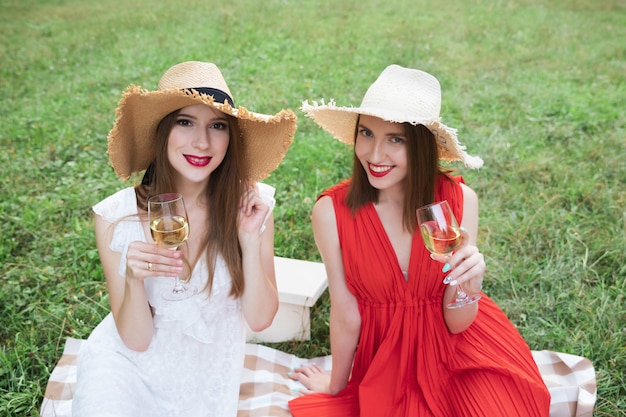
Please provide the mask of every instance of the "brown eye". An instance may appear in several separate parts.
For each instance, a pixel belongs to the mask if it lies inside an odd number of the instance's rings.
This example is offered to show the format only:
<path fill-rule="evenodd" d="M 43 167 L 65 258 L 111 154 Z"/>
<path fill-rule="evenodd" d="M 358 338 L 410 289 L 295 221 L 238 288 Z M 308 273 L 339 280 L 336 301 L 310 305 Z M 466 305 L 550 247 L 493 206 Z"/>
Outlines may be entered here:
<path fill-rule="evenodd" d="M 361 129 L 359 129 L 359 133 L 361 136 L 370 137 L 372 136 L 372 134 L 370 130 L 363 128 Z"/>
<path fill-rule="evenodd" d="M 219 130 L 227 130 L 228 128 L 228 124 L 223 122 L 217 122 L 212 125 L 211 128 Z"/>

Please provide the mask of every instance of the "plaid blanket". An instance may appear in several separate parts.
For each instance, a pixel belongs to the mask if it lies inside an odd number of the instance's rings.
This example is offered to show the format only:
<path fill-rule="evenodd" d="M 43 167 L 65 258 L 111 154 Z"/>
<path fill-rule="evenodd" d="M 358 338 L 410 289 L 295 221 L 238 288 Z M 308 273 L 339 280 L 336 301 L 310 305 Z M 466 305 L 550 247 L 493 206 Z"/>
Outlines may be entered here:
<path fill-rule="evenodd" d="M 315 363 L 324 369 L 330 370 L 331 364 L 330 356 L 305 359 L 258 344 L 247 344 L 244 371 L 241 384 L 238 417 L 291 417 L 287 404 L 289 400 L 298 395 L 297 390 L 302 385 L 286 377 L 287 372 L 301 365 Z M 594 368 L 588 359 L 568 354 L 544 350 L 533 351 L 533 355 L 552 397 L 550 417 L 591 417 L 596 399 L 596 382 Z M 40 410 L 40 417 L 71 417 L 72 396 L 76 380 L 76 364 L 82 340 L 68 338 L 62 356 L 50 375 Z"/>

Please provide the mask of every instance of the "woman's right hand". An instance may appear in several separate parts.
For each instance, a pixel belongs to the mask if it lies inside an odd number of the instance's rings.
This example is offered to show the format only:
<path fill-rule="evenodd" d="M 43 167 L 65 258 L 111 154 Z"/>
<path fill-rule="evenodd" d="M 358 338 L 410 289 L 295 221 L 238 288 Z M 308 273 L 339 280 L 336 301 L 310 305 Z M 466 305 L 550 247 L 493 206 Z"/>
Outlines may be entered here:
<path fill-rule="evenodd" d="M 170 277 L 174 278 L 183 271 L 182 252 L 160 247 L 154 244 L 138 241 L 130 242 L 127 254 L 126 275 L 126 280 L 137 280 L 142 281 L 146 278 L 153 277 Z"/>

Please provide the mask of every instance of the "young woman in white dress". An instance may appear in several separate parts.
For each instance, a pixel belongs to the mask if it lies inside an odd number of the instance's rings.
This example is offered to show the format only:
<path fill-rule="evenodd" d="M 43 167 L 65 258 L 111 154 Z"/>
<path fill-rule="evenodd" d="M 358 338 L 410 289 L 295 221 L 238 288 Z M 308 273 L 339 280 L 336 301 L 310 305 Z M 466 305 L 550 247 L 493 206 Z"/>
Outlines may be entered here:
<path fill-rule="evenodd" d="M 121 190 L 94 206 L 96 239 L 110 298 L 111 313 L 95 328 L 81 351 L 73 407 L 73 416 L 214 416 L 224 417 L 237 415 L 240 373 L 243 367 L 246 323 L 252 330 L 259 331 L 270 325 L 278 307 L 273 258 L 273 188 L 259 182 L 278 166 L 292 141 L 296 126 L 296 115 L 286 109 L 272 116 L 255 113 L 234 105 L 232 96 L 220 71 L 213 63 L 181 62 L 165 72 L 156 91 L 146 91 L 137 86 L 128 87 L 119 103 L 115 124 L 108 137 L 108 153 L 115 172 L 124 180 L 143 171 L 142 183 Z M 169 192 L 181 193 L 186 207 L 189 229 L 188 239 L 177 251 L 157 246 L 151 237 L 147 209 L 148 197 Z M 169 300 L 162 296 L 172 290 L 177 275 L 195 290 L 180 300 Z"/>

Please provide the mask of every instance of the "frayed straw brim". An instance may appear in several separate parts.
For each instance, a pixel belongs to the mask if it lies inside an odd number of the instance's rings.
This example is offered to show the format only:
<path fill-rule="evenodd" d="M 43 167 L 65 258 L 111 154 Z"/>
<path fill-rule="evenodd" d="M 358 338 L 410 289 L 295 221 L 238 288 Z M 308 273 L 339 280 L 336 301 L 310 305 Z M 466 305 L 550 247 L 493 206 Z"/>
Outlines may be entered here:
<path fill-rule="evenodd" d="M 465 151 L 465 147 L 460 144 L 457 139 L 456 130 L 443 124 L 438 120 L 406 120 L 406 115 L 398 115 L 383 107 L 379 108 L 355 107 L 338 107 L 332 98 L 328 104 L 315 102 L 311 105 L 306 100 L 302 104 L 301 110 L 321 127 L 338 140 L 349 145 L 354 145 L 356 124 L 360 114 L 376 117 L 393 123 L 410 123 L 414 125 L 421 124 L 427 127 L 435 136 L 439 149 L 440 159 L 447 162 L 456 161 L 462 161 L 467 167 L 476 169 L 482 167 L 483 161 L 480 157 L 468 155 Z"/>
<path fill-rule="evenodd" d="M 125 91 L 117 107 L 115 124 L 108 136 L 108 154 L 112 165 L 117 175 L 126 181 L 133 173 L 144 171 L 155 158 L 154 140 L 158 124 L 165 116 L 178 109 L 195 104 L 204 104 L 236 118 L 243 138 L 244 156 L 249 168 L 248 179 L 255 182 L 264 179 L 280 164 L 293 140 L 296 129 L 297 117 L 291 110 L 283 110 L 273 116 L 252 112 L 243 107 L 233 108 L 227 103 L 216 102 L 211 96 L 200 94 L 194 90 L 189 91 L 173 88 L 157 91 L 146 91 L 139 86 L 131 85 Z"/>

